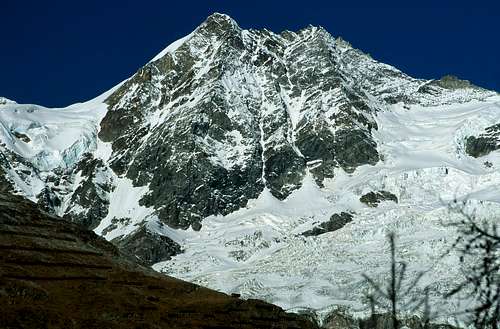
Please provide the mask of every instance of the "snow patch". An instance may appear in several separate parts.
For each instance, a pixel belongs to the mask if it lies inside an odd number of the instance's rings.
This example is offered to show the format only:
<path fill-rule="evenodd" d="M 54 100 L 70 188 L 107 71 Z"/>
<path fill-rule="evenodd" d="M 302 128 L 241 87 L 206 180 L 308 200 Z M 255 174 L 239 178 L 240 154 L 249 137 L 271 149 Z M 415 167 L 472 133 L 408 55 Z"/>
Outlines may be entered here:
<path fill-rule="evenodd" d="M 193 33 L 190 34 L 185 36 L 175 41 L 169 45 L 163 50 L 154 57 L 150 62 L 150 63 L 160 59 L 164 57 L 164 56 L 168 54 L 172 54 L 173 58 L 175 59 L 174 55 L 173 55 L 176 50 L 183 44 L 192 37 Z"/>

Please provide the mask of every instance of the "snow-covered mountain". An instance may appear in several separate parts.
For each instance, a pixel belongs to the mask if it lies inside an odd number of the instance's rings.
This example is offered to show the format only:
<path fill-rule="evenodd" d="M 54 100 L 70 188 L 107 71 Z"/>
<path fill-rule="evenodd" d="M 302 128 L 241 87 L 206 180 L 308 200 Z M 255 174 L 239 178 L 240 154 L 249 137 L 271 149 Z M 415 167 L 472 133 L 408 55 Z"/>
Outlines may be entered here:
<path fill-rule="evenodd" d="M 326 312 L 340 305 L 362 312 L 362 298 L 368 289 L 360 274 L 366 273 L 379 280 L 386 276 L 386 232 L 397 231 L 402 258 L 408 262 L 411 275 L 432 267 L 432 274 L 422 281 L 431 285 L 435 304 L 446 314 L 464 306 L 455 301 L 437 302 L 442 294 L 461 278 L 456 256 L 440 257 L 457 235 L 446 223 L 459 215 L 448 212 L 447 203 L 455 199 L 469 200 L 469 208 L 490 218 L 500 213 L 500 152 L 500 95 L 450 76 L 437 80 L 415 79 L 388 65 L 379 62 L 321 28 L 310 26 L 297 32 L 241 29 L 228 15 L 213 14 L 189 35 L 171 44 L 127 80 L 93 100 L 59 109 L 19 104 L 0 97 L 0 167 L 16 193 L 26 196 L 48 211 L 80 222 L 160 271 L 227 292 L 237 292 L 246 297 L 259 297 L 289 309 L 310 308 Z"/>

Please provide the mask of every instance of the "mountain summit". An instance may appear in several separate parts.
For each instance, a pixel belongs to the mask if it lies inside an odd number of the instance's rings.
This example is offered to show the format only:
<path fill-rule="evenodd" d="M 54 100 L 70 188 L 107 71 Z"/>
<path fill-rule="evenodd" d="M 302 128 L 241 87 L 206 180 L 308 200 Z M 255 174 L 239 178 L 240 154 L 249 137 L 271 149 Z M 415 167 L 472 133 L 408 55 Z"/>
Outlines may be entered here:
<path fill-rule="evenodd" d="M 70 218 L 91 229 L 156 269 L 226 291 L 264 298 L 288 308 L 309 307 L 320 309 L 330 307 L 331 295 L 340 296 L 354 306 L 364 288 L 356 282 L 363 271 L 373 271 L 382 276 L 385 229 L 398 231 L 413 265 L 410 272 L 432 264 L 454 236 L 439 220 L 454 217 L 445 213 L 447 201 L 456 197 L 481 201 L 474 203 L 484 214 L 496 211 L 500 196 L 493 187 L 500 181 L 498 147 L 500 115 L 500 96 L 451 76 L 436 80 L 415 79 L 393 67 L 377 61 L 324 29 L 311 26 L 296 32 L 241 29 L 228 15 L 213 14 L 189 35 L 171 44 L 124 82 L 91 101 L 59 109 L 0 101 L 0 168 L 16 193 L 38 203 L 45 211 Z M 460 274 L 458 270 L 440 272 L 441 284 L 436 294 L 451 284 Z"/>

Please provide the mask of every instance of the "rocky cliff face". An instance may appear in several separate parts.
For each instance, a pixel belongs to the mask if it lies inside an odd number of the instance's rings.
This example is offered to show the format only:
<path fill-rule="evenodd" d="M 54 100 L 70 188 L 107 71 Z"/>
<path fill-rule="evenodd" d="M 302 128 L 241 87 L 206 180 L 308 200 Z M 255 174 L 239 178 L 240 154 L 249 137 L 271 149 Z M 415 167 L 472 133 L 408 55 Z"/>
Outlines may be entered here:
<path fill-rule="evenodd" d="M 378 152 L 369 132 L 376 127 L 371 113 L 378 109 L 364 98 L 361 91 L 349 85 L 339 68 L 339 51 L 335 47 L 335 41 L 326 31 L 311 27 L 296 33 L 277 35 L 267 31 L 244 31 L 229 17 L 217 14 L 210 17 L 176 49 L 149 63 L 108 98 L 109 110 L 101 123 L 100 138 L 113 144 L 110 164 L 114 171 L 131 179 L 136 186 L 149 185 L 149 191 L 142 200 L 143 204 L 157 209 L 160 220 L 175 228 L 200 228 L 202 218 L 216 214 L 227 214 L 246 205 L 247 201 L 255 198 L 267 187 L 276 198 L 283 199 L 300 186 L 308 163 L 315 162 L 311 169 L 320 185 L 324 177 L 333 177 L 333 168 L 339 166 L 351 171 L 359 165 L 378 162 Z"/>
<path fill-rule="evenodd" d="M 500 149 L 500 123 L 492 126 L 487 127 L 477 136 L 469 136 L 466 141 L 466 152 L 470 155 L 474 157 L 481 157 L 487 155 L 492 152 Z"/>
<path fill-rule="evenodd" d="M 131 178 L 134 186 L 148 186 L 149 190 L 140 201 L 144 206 L 154 208 L 160 220 L 172 227 L 200 229 L 202 219 L 210 215 L 227 214 L 245 206 L 250 199 L 255 199 L 266 187 L 277 199 L 284 199 L 300 186 L 306 171 L 310 171 L 319 185 L 327 178 L 332 178 L 336 167 L 351 172 L 360 165 L 377 163 L 379 156 L 371 131 L 378 129 L 373 115 L 390 104 L 400 101 L 427 105 L 468 100 L 486 95 L 466 84 L 435 83 L 413 79 L 392 67 L 378 63 L 340 39 L 335 39 L 322 28 L 310 27 L 295 33 L 287 31 L 277 35 L 269 31 L 242 30 L 229 16 L 214 14 L 185 39 L 145 66 L 105 100 L 110 108 L 101 123 L 99 136 L 103 141 L 112 143 L 113 151 L 109 163 L 115 173 Z M 466 98 L 463 92 L 454 95 L 456 89 L 466 90 Z"/>

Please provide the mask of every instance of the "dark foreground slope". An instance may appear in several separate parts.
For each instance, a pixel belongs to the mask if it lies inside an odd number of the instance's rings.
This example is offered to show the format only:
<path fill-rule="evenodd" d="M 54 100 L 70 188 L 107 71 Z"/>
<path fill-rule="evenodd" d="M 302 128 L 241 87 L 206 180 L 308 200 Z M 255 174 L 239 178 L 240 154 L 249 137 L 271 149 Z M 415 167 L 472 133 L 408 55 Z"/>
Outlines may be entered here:
<path fill-rule="evenodd" d="M 41 212 L 29 202 L 2 191 L 0 186 L 0 306 L 0 328 L 184 328 L 316 328 L 313 324 L 293 314 L 287 314 L 279 307 L 256 300 L 242 300 L 189 283 L 161 275 L 139 265 L 124 256 L 112 245 L 90 231 L 83 229 L 79 226 Z"/>

